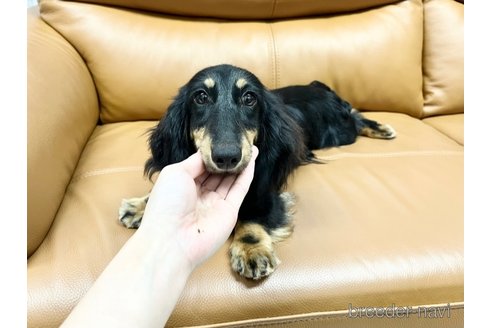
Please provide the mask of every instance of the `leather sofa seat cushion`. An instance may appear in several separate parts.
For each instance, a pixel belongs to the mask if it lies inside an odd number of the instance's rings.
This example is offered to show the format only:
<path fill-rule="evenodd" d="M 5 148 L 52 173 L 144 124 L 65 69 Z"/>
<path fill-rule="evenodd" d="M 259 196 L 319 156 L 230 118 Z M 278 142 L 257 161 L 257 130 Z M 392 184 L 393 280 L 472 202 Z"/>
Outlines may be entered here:
<path fill-rule="evenodd" d="M 312 164 L 300 167 L 291 178 L 288 188 L 297 198 L 294 235 L 276 247 L 282 263 L 273 275 L 259 282 L 242 280 L 231 271 L 227 254 L 228 243 L 193 273 L 168 324 L 172 326 L 204 325 L 243 320 L 261 320 L 265 318 L 342 311 L 350 306 L 387 306 L 393 303 L 403 306 L 460 302 L 463 298 L 463 147 L 430 126 L 405 114 L 373 112 L 366 116 L 394 126 L 399 136 L 390 141 L 360 137 L 356 144 L 317 152 L 326 164 Z M 132 233 L 117 223 L 118 208 L 122 198 L 145 195 L 152 185 L 142 177 L 143 165 L 148 156 L 145 132 L 157 123 L 150 120 L 107 124 L 98 126 L 87 144 L 50 231 L 38 250 L 28 261 L 28 323 L 40 326 L 56 326 L 61 322 Z"/>
<path fill-rule="evenodd" d="M 427 118 L 422 121 L 428 124 L 441 132 L 447 136 L 454 140 L 461 145 L 464 145 L 464 114 L 455 114 L 451 115 L 444 115 Z"/>

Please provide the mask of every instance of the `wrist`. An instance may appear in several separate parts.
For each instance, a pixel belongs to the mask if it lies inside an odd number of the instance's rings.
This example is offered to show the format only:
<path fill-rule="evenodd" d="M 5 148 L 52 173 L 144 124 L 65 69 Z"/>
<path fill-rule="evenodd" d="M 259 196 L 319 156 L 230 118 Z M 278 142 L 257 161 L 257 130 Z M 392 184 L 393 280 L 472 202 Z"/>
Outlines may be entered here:
<path fill-rule="evenodd" d="M 98 278 L 84 298 L 67 319 L 66 326 L 75 325 L 87 327 L 98 326 L 117 326 L 116 321 L 121 317 L 125 318 L 124 326 L 133 327 L 162 327 L 173 310 L 192 270 L 187 260 L 172 238 L 165 238 L 153 231 L 144 227 L 143 229 L 138 229 L 117 254 Z"/>
<path fill-rule="evenodd" d="M 177 271 L 178 274 L 187 278 L 193 270 L 194 266 L 181 246 L 175 233 L 167 232 L 162 229 L 149 226 L 142 224 L 142 226 L 137 230 L 132 238 L 134 238 L 142 245 L 146 254 L 151 257 L 153 262 L 162 265 Z"/>

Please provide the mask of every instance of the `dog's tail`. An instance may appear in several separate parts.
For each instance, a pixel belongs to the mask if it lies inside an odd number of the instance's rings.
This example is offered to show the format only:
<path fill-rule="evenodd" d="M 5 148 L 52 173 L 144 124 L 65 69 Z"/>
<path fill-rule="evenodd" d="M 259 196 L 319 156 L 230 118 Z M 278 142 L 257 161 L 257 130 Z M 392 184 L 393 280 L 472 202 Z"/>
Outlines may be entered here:
<path fill-rule="evenodd" d="M 367 119 L 361 115 L 356 109 L 352 109 L 351 114 L 354 119 L 356 124 L 357 132 L 359 135 L 366 136 L 371 138 L 386 139 L 392 139 L 396 137 L 396 132 L 390 125 L 386 124 L 381 124 L 376 121 Z"/>

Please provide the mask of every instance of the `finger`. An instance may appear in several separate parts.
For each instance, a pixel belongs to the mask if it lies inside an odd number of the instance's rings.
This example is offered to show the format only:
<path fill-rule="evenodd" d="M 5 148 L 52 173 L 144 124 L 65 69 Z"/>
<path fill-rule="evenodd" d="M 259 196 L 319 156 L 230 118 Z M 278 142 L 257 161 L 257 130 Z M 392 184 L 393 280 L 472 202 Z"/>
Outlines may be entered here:
<path fill-rule="evenodd" d="M 225 199 L 227 196 L 231 187 L 235 181 L 237 177 L 237 175 L 227 175 L 221 182 L 219 186 L 217 187 L 216 191 L 222 199 Z"/>
<path fill-rule="evenodd" d="M 254 176 L 255 162 L 256 158 L 258 155 L 258 149 L 253 145 L 253 153 L 252 158 L 245 169 L 240 173 L 231 187 L 225 199 L 227 201 L 233 206 L 239 209 L 240 206 L 249 189 L 249 188 Z"/>
<path fill-rule="evenodd" d="M 224 177 L 223 175 L 212 174 L 202 183 L 201 188 L 203 192 L 203 190 L 210 191 L 216 191 L 217 188 L 221 183 Z"/>
<path fill-rule="evenodd" d="M 224 200 L 227 196 L 231 187 L 234 183 L 237 178 L 237 175 L 230 175 L 228 176 L 222 180 L 221 184 L 217 187 L 216 191 L 220 196 Z M 258 154 L 258 150 L 256 146 L 253 146 L 252 151 L 252 156 L 250 161 L 255 161 L 255 158 L 256 160 Z"/>
<path fill-rule="evenodd" d="M 198 176 L 195 180 L 198 187 L 202 187 L 201 186 L 207 179 L 211 174 L 209 172 L 205 171 L 205 172 Z"/>
<path fill-rule="evenodd" d="M 254 144 L 252 147 L 252 160 L 255 161 L 256 161 L 257 158 L 259 154 L 259 150 Z"/>
<path fill-rule="evenodd" d="M 194 179 L 198 177 L 205 172 L 205 167 L 203 163 L 201 155 L 199 151 L 198 151 L 180 163 L 179 164 L 181 168 L 182 168 Z"/>

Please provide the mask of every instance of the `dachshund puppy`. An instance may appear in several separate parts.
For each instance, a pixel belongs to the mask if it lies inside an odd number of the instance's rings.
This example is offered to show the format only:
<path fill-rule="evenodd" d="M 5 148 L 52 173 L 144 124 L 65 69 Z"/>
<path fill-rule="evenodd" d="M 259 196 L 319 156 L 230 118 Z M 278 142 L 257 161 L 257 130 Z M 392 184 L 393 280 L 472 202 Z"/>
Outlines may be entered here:
<path fill-rule="evenodd" d="M 322 82 L 316 81 L 304 86 L 291 86 L 269 91 L 255 75 L 248 71 L 231 65 L 218 65 L 201 70 L 185 85 L 180 88 L 178 95 L 156 127 L 150 131 L 149 146 L 152 155 L 146 162 L 144 171 L 148 178 L 168 165 L 184 160 L 199 149 L 207 171 L 216 174 L 237 174 L 247 166 L 252 154 L 252 145 L 256 145 L 259 150 L 253 181 L 241 207 L 230 250 L 230 261 L 233 270 L 246 278 L 259 279 L 271 274 L 280 262 L 274 250 L 274 244 L 288 237 L 293 231 L 292 214 L 293 197 L 283 190 L 290 173 L 302 164 L 317 162 L 311 150 L 354 143 L 358 135 L 391 140 L 397 135 L 391 127 L 365 118 L 349 104 Z M 129 229 L 139 227 L 148 197 L 123 200 L 119 215 L 120 222 Z"/>

